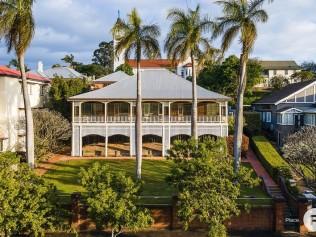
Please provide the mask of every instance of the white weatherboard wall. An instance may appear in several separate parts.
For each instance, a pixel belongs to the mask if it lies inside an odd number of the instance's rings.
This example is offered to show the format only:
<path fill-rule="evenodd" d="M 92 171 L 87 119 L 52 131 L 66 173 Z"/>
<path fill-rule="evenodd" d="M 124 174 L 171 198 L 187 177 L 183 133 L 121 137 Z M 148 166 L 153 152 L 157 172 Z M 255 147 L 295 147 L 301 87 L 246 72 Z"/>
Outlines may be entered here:
<path fill-rule="evenodd" d="M 1 135 L 8 139 L 3 140 L 3 150 L 12 150 L 10 151 L 20 150 L 20 145 L 24 146 L 23 145 L 24 139 L 24 130 L 21 126 L 20 120 L 24 120 L 24 105 L 21 86 L 20 80 L 16 78 L 8 77 L 4 76 L 0 76 L 0 129 Z M 47 87 L 48 85 L 44 83 L 35 81 L 28 80 L 28 89 L 32 108 L 41 108 L 46 98 L 47 94 L 41 95 L 42 86 Z M 43 90 L 44 93 L 48 90 Z"/>

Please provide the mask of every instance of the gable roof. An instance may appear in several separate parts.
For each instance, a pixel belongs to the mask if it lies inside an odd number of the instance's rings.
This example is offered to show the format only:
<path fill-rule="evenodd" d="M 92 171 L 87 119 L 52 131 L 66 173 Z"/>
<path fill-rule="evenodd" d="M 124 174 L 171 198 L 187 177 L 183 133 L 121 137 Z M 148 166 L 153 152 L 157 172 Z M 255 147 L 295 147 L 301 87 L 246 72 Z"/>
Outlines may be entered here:
<path fill-rule="evenodd" d="M 7 76 L 17 78 L 21 78 L 21 74 L 20 71 L 13 69 L 10 68 L 5 66 L 0 66 L 0 75 L 5 76 Z M 28 79 L 38 81 L 45 82 L 49 82 L 51 81 L 47 78 L 31 72 L 27 72 L 26 74 L 27 78 Z"/>
<path fill-rule="evenodd" d="M 146 100 L 192 100 L 192 83 L 165 69 L 161 69 L 159 70 L 145 70 L 141 71 L 142 89 L 142 98 Z M 136 100 L 136 78 L 132 77 L 131 79 L 119 81 L 104 88 L 71 97 L 69 100 Z M 197 86 L 197 95 L 198 99 L 227 101 L 231 99 L 225 96 L 205 89 L 201 87 Z"/>
<path fill-rule="evenodd" d="M 308 80 L 310 81 L 305 81 L 303 82 L 290 84 L 284 87 L 277 91 L 275 91 L 265 96 L 259 100 L 254 103 L 255 104 L 275 104 L 289 96 L 294 93 L 314 83 L 316 80 Z"/>
<path fill-rule="evenodd" d="M 62 77 L 65 78 L 84 78 L 84 75 L 83 75 L 75 70 L 71 68 L 67 67 L 55 67 L 42 71 L 44 72 L 39 72 L 37 71 L 32 73 L 40 74 L 38 75 L 44 76 L 49 78 L 53 78 L 56 76 Z"/>
<path fill-rule="evenodd" d="M 172 60 L 166 59 L 145 59 L 140 61 L 140 67 L 143 68 L 175 68 L 173 67 L 177 66 L 172 63 Z M 127 60 L 127 64 L 128 64 L 133 68 L 137 68 L 137 61 L 135 60 Z"/>
<path fill-rule="evenodd" d="M 301 69 L 294 60 L 280 61 L 268 61 L 264 60 L 266 61 L 259 61 L 259 62 L 263 69 L 268 70 L 297 70 Z"/>
<path fill-rule="evenodd" d="M 134 76 L 130 76 L 125 73 L 122 71 L 119 71 L 112 73 L 102 77 L 93 81 L 92 83 L 107 82 L 116 82 L 121 81 L 126 79 L 130 79 Z"/>

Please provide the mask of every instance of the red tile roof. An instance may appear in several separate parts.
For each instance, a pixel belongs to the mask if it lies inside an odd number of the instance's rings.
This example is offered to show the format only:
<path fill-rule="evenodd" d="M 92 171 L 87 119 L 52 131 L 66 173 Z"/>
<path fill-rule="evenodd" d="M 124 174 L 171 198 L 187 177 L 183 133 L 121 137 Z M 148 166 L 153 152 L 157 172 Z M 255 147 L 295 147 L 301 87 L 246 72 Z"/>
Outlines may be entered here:
<path fill-rule="evenodd" d="M 140 65 L 141 68 L 174 68 L 175 66 L 172 62 L 172 60 L 166 59 L 148 59 L 146 60 L 141 60 Z M 137 63 L 136 60 L 128 60 L 127 62 L 132 68 L 136 68 L 137 67 Z"/>
<path fill-rule="evenodd" d="M 0 76 L 8 76 L 18 78 L 22 77 L 21 76 L 20 72 L 14 69 L 9 68 L 5 66 L 0 66 Z M 50 79 L 46 78 L 34 73 L 27 73 L 27 78 L 31 80 L 33 80 L 45 82 L 50 82 Z"/>

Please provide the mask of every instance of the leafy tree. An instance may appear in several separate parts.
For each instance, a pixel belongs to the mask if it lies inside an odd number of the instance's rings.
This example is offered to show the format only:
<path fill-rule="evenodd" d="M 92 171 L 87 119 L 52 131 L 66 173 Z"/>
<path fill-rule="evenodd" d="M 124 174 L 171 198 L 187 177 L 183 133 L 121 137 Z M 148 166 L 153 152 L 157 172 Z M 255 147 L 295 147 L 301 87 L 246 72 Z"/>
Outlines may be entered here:
<path fill-rule="evenodd" d="M 301 66 L 305 71 L 309 71 L 315 73 L 316 73 L 316 63 L 312 61 L 308 62 L 303 62 Z"/>
<path fill-rule="evenodd" d="M 25 68 L 25 64 L 24 60 L 26 51 L 30 44 L 34 35 L 35 29 L 35 24 L 32 9 L 34 0 L 17 0 L 13 1 L 0 1 L 0 40 L 4 37 L 8 52 L 15 51 L 19 65 L 22 81 L 22 91 L 25 111 L 26 125 L 26 154 L 29 165 L 32 167 L 34 166 L 34 143 L 33 124 L 32 111 L 28 91 L 27 81 Z"/>
<path fill-rule="evenodd" d="M 113 71 L 114 55 L 113 51 L 114 53 L 113 41 L 107 42 L 103 41 L 99 44 L 99 48 L 94 51 L 92 61 L 95 64 L 103 66 L 108 71 Z"/>
<path fill-rule="evenodd" d="M 251 187 L 258 184 L 258 180 L 251 178 L 252 172 L 248 169 L 244 167 L 240 167 L 239 172 L 235 173 L 233 167 L 233 161 L 225 156 L 223 151 L 224 149 L 223 142 L 219 139 L 218 141 L 212 140 L 197 143 L 196 140 L 192 140 L 184 142 L 178 140 L 169 152 L 169 157 L 173 162 L 171 173 L 166 180 L 178 189 L 178 209 L 177 213 L 181 221 L 183 221 L 185 230 L 188 229 L 193 221 L 197 220 L 208 225 L 209 237 L 222 237 L 226 236 L 226 230 L 224 222 L 233 216 L 240 214 L 237 199 L 240 195 L 240 189 L 241 185 L 246 185 Z"/>
<path fill-rule="evenodd" d="M 311 80 L 315 78 L 315 73 L 314 73 L 310 71 L 301 71 L 299 72 L 294 72 L 296 73 L 292 74 L 291 79 L 292 79 L 296 82 L 301 82 Z"/>
<path fill-rule="evenodd" d="M 119 65 L 116 69 L 115 71 L 117 72 L 118 71 L 122 71 L 126 73 L 126 74 L 131 76 L 134 75 L 132 67 L 128 64 L 126 63 Z"/>
<path fill-rule="evenodd" d="M 45 231 L 53 230 L 58 220 L 56 217 L 57 209 L 55 205 L 58 201 L 54 199 L 56 189 L 53 186 L 45 184 L 44 179 L 36 175 L 34 171 L 27 165 L 19 162 L 19 158 L 13 153 L 0 153 L 0 205 L 1 209 L 0 214 L 0 235 L 3 236 L 29 235 L 33 236 L 44 235 Z"/>
<path fill-rule="evenodd" d="M 87 81 L 83 79 L 69 79 L 65 80 L 64 78 L 60 77 L 56 77 L 52 80 L 49 94 L 50 96 L 49 107 L 60 113 L 66 118 L 70 121 L 71 119 L 71 104 L 67 101 L 69 97 L 82 93 L 87 92 L 89 87 Z"/>
<path fill-rule="evenodd" d="M 142 151 L 142 97 L 141 92 L 140 67 L 140 63 L 142 56 L 149 58 L 153 58 L 160 57 L 160 51 L 158 39 L 160 35 L 160 30 L 158 26 L 154 24 L 150 25 L 143 25 L 142 20 L 139 15 L 135 8 L 128 16 L 128 22 L 118 19 L 112 30 L 114 36 L 116 37 L 117 43 L 115 50 L 115 54 L 116 56 L 123 52 L 126 60 L 130 58 L 130 57 L 133 52 L 137 63 L 137 71 L 136 76 L 137 80 L 136 117 L 135 125 L 136 129 L 135 135 L 136 145 L 136 175 L 138 179 L 141 179 Z"/>
<path fill-rule="evenodd" d="M 213 91 L 224 94 L 231 97 L 236 101 L 237 97 L 237 92 L 239 76 L 240 64 L 240 60 L 234 55 L 232 55 L 227 58 L 221 63 L 211 64 L 205 67 L 200 73 L 198 79 L 198 84 L 201 86 Z M 254 86 L 260 82 L 262 78 L 261 71 L 262 73 L 262 68 L 260 64 L 255 60 L 251 60 L 247 65 L 247 78 L 246 95 L 251 95 Z"/>
<path fill-rule="evenodd" d="M 235 168 L 235 172 L 238 172 L 241 156 L 241 147 L 243 128 L 243 117 L 244 95 L 246 89 L 247 79 L 247 66 L 249 59 L 249 55 L 253 48 L 257 37 L 257 31 L 256 24 L 260 22 L 264 23 L 268 20 L 268 16 L 265 10 L 262 9 L 262 5 L 267 0 L 255 0 L 251 1 L 247 0 L 224 0 L 216 2 L 221 5 L 223 10 L 223 16 L 218 18 L 217 21 L 216 29 L 213 36 L 215 38 L 222 34 L 222 42 L 221 47 L 223 52 L 227 51 L 235 38 L 239 36 L 239 41 L 242 46 L 240 61 L 240 70 L 238 84 L 237 95 L 236 112 L 235 121 L 234 148 Z"/>
<path fill-rule="evenodd" d="M 52 68 L 61 67 L 61 65 L 59 64 L 54 64 L 53 63 Z"/>
<path fill-rule="evenodd" d="M 68 63 L 70 67 L 75 69 L 79 66 L 83 64 L 82 63 L 75 61 L 74 55 L 72 54 L 68 54 L 70 55 L 65 55 L 64 58 L 60 59 L 66 63 Z"/>
<path fill-rule="evenodd" d="M 86 170 L 82 169 L 81 172 L 81 182 L 87 191 L 88 216 L 95 222 L 98 229 L 105 228 L 110 228 L 112 233 L 112 237 L 115 237 L 119 235 L 126 229 L 137 231 L 147 227 L 152 223 L 152 219 L 147 209 L 143 209 L 137 206 L 138 197 L 140 189 L 140 183 L 135 183 L 131 177 L 127 177 L 124 172 L 115 173 L 108 165 L 100 165 L 100 163 L 94 163 L 92 167 Z"/>
<path fill-rule="evenodd" d="M 71 129 L 70 124 L 67 119 L 65 119 L 59 112 L 53 111 L 49 111 L 47 108 L 42 110 L 36 110 L 33 112 L 33 116 L 36 123 L 34 124 L 35 142 L 35 158 L 40 159 L 44 158 L 50 153 L 54 153 L 60 151 L 64 148 L 65 143 L 70 139 L 71 135 Z"/>
<path fill-rule="evenodd" d="M 198 5 L 195 10 L 190 9 L 186 12 L 180 9 L 171 9 L 168 14 L 167 19 L 171 19 L 171 25 L 170 30 L 167 36 L 164 49 L 167 53 L 168 58 L 171 58 L 174 62 L 178 60 L 183 61 L 187 60 L 190 56 L 192 67 L 192 93 L 191 134 L 192 138 L 198 140 L 197 129 L 197 112 L 196 71 L 196 58 L 202 64 L 205 60 L 205 58 L 210 58 L 210 55 L 214 55 L 215 50 L 211 46 L 207 38 L 202 35 L 211 29 L 213 24 L 207 17 L 202 18 L 200 14 L 200 6 Z"/>
<path fill-rule="evenodd" d="M 20 70 L 20 66 L 19 63 L 17 59 L 11 59 L 8 65 L 9 69 L 10 68 L 13 66 L 15 69 Z M 25 65 L 25 70 L 26 72 L 30 71 L 30 67 L 29 69 L 27 65 Z"/>
<path fill-rule="evenodd" d="M 85 64 L 80 64 L 76 66 L 76 70 L 84 75 L 89 76 L 93 76 L 97 78 L 107 75 L 112 72 L 112 69 L 109 69 L 97 64 L 91 64 L 83 65 Z"/>
<path fill-rule="evenodd" d="M 285 141 L 285 143 L 282 149 L 284 153 L 284 157 L 289 164 L 294 168 L 294 170 L 304 178 L 308 184 L 316 186 L 316 127 L 312 126 L 306 126 L 301 129 L 297 132 L 289 136 Z"/>
<path fill-rule="evenodd" d="M 287 78 L 283 76 L 279 75 L 278 75 L 271 78 L 270 83 L 270 85 L 273 89 L 278 90 L 285 86 L 289 84 L 289 82 Z"/>

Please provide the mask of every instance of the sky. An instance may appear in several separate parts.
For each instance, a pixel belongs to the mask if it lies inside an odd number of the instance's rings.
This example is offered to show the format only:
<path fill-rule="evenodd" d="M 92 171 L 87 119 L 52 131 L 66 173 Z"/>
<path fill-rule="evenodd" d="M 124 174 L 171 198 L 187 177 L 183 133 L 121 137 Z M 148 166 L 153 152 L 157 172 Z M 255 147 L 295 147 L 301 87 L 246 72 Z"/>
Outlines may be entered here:
<path fill-rule="evenodd" d="M 26 55 L 26 64 L 33 69 L 36 69 L 38 61 L 42 61 L 46 69 L 57 63 L 64 64 L 61 60 L 64 55 L 72 53 L 77 61 L 85 63 L 91 63 L 92 54 L 101 41 L 110 41 L 112 37 L 110 31 L 118 16 L 119 10 L 121 18 L 125 18 L 132 8 L 136 7 L 145 24 L 157 23 L 161 28 L 162 35 L 160 41 L 162 46 L 170 23 L 165 19 L 169 8 L 195 8 L 197 4 L 201 5 L 202 13 L 214 18 L 221 16 L 221 8 L 215 4 L 215 0 L 37 0 L 34 6 L 34 14 L 36 25 L 35 36 Z M 315 0 L 276 0 L 271 4 L 265 4 L 264 9 L 269 13 L 269 22 L 258 25 L 258 37 L 251 57 L 266 60 L 295 60 L 299 63 L 306 61 L 316 61 L 316 7 Z M 0 65 L 6 65 L 15 55 L 7 53 L 4 43 L 0 40 Z M 240 55 L 240 45 L 237 39 L 227 53 Z M 213 42 L 214 47 L 219 47 L 219 40 Z"/>

